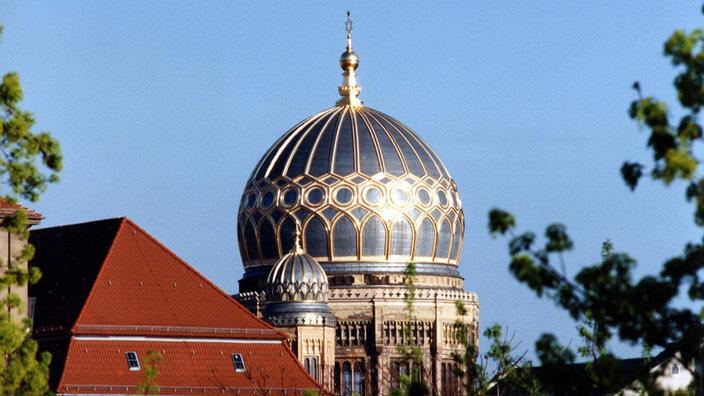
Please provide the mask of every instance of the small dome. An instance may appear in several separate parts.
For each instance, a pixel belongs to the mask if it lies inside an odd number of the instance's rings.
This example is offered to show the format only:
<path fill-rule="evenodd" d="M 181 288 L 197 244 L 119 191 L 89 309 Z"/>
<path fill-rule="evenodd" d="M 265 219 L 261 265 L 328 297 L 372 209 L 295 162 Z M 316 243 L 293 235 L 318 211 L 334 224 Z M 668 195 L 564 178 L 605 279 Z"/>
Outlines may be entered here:
<path fill-rule="evenodd" d="M 297 230 L 294 248 L 279 260 L 270 271 L 267 282 L 267 301 L 291 302 L 300 301 L 317 301 L 322 302 L 327 301 L 329 292 L 327 276 L 320 264 L 300 248 L 299 234 Z"/>

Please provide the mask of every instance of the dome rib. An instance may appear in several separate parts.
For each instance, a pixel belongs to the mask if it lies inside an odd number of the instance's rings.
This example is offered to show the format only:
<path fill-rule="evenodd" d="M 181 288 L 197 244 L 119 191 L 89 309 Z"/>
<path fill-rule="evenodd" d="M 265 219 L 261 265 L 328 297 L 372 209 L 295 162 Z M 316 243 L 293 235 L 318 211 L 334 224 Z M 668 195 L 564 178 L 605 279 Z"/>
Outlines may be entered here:
<path fill-rule="evenodd" d="M 375 133 L 380 143 L 379 149 L 383 154 L 386 166 L 384 168 L 383 172 L 397 176 L 401 176 L 409 171 L 407 164 L 402 159 L 402 153 L 397 145 L 387 131 L 383 127 L 378 120 L 370 114 L 365 116 Z M 371 122 L 372 119 L 374 123 Z"/>
<path fill-rule="evenodd" d="M 334 173 L 342 176 L 346 176 L 358 171 L 356 157 L 355 153 L 357 150 L 355 146 L 354 131 L 351 112 L 346 109 L 341 116 L 333 144 L 333 151 L 331 161 L 332 165 L 330 173 Z"/>
<path fill-rule="evenodd" d="M 318 137 L 311 151 L 308 164 L 306 170 L 307 173 L 313 176 L 321 176 L 324 174 L 329 173 L 332 150 L 332 140 L 338 127 L 340 116 L 340 112 L 339 111 L 330 116 L 327 121 L 325 127 L 322 128 L 322 132 L 318 132 Z M 332 123 L 334 124 L 334 131 L 327 127 Z"/>
<path fill-rule="evenodd" d="M 360 164 L 359 172 L 370 177 L 380 172 L 384 169 L 383 157 L 377 140 L 375 134 L 371 132 L 370 127 L 362 114 L 353 110 L 355 117 L 355 124 L 357 132 L 357 137 L 359 145 L 359 155 L 358 159 Z"/>
<path fill-rule="evenodd" d="M 416 134 L 409 128 L 404 124 L 398 121 L 398 125 L 402 127 L 406 132 L 410 139 L 412 139 L 418 143 L 419 147 L 421 147 L 426 154 L 430 157 L 429 159 L 433 162 L 440 176 L 450 179 L 449 174 L 441 160 L 439 158 L 426 142 L 420 136 Z"/>
<path fill-rule="evenodd" d="M 378 113 L 373 115 L 392 138 L 401 151 L 403 160 L 405 160 L 408 171 L 412 174 L 420 178 L 424 177 L 427 173 L 427 172 L 416 152 L 413 149 L 410 144 L 404 137 L 399 130 L 392 125 L 382 114 Z"/>
<path fill-rule="evenodd" d="M 331 108 L 320 112 L 302 121 L 292 128 L 275 142 L 265 154 L 259 162 L 249 178 L 259 180 L 269 176 L 269 171 L 279 156 L 278 153 L 288 145 L 285 142 L 299 133 L 304 128 L 308 126 L 318 119 L 322 119 L 330 113 L 338 110 L 335 108 Z M 264 166 L 264 164 L 268 164 L 270 166 Z"/>
<path fill-rule="evenodd" d="M 296 176 L 304 173 L 311 152 L 311 148 L 321 128 L 325 126 L 327 122 L 323 117 L 319 117 L 312 126 L 305 131 L 295 143 L 295 146 L 286 164 L 285 169 L 283 174 L 288 176 L 291 175 Z"/>

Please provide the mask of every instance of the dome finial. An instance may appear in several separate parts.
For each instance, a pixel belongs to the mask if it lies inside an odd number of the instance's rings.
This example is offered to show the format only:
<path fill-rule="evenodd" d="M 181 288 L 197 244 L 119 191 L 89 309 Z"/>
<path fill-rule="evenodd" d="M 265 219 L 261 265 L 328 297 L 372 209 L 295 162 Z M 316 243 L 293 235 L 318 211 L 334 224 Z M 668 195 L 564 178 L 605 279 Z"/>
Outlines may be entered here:
<path fill-rule="evenodd" d="M 350 12 L 348 9 L 347 14 L 347 20 L 345 23 L 345 31 L 348 33 L 347 38 L 347 52 L 352 52 L 351 37 L 351 32 L 353 29 L 353 25 L 352 27 L 353 22 L 350 18 Z"/>
<path fill-rule="evenodd" d="M 296 228 L 294 234 L 294 247 L 293 251 L 297 254 L 302 254 L 303 250 L 301 246 L 301 226 L 299 222 L 296 222 Z"/>
<path fill-rule="evenodd" d="M 356 84 L 356 75 L 355 71 L 359 64 L 359 59 L 356 53 L 352 51 L 351 36 L 351 32 L 353 29 L 353 22 L 350 18 L 350 12 L 348 9 L 347 14 L 347 20 L 345 23 L 345 30 L 347 33 L 347 46 L 346 51 L 340 56 L 340 67 L 344 70 L 343 77 L 343 84 L 337 89 L 342 98 L 335 103 L 339 105 L 361 106 L 362 102 L 357 97 L 362 89 Z"/>

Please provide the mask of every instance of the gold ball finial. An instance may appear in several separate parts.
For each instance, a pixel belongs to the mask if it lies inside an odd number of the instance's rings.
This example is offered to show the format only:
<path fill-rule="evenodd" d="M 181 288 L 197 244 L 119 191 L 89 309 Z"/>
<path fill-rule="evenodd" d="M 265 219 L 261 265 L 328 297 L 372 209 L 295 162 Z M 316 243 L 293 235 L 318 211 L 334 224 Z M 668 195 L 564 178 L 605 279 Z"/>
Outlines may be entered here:
<path fill-rule="evenodd" d="M 347 48 L 345 52 L 341 55 L 340 60 L 340 65 L 343 70 L 347 71 L 351 71 L 356 70 L 359 64 L 359 58 L 356 53 L 352 51 L 351 38 L 351 32 L 353 29 L 353 22 L 350 18 L 350 12 L 348 9 L 347 14 L 347 20 L 345 23 L 345 30 L 348 34 L 347 37 Z"/>
<path fill-rule="evenodd" d="M 340 65 L 343 70 L 356 70 L 359 64 L 359 58 L 355 52 L 349 51 L 350 52 L 345 52 L 341 55 L 340 60 Z"/>

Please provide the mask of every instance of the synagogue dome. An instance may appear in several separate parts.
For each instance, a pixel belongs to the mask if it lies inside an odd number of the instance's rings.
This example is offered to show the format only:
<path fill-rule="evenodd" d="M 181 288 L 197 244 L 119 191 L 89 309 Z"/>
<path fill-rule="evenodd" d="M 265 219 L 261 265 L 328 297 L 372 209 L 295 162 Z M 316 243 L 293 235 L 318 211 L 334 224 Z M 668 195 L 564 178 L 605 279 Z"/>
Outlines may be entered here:
<path fill-rule="evenodd" d="M 314 325 L 335 326 L 336 320 L 327 303 L 329 296 L 329 284 L 324 270 L 314 259 L 303 251 L 300 244 L 300 232 L 297 228 L 294 234 L 294 247 L 274 265 L 269 274 L 266 285 L 266 298 L 267 304 L 262 317 L 274 326 L 304 325 Z"/>
<path fill-rule="evenodd" d="M 327 301 L 329 293 L 327 277 L 322 267 L 310 256 L 303 251 L 300 245 L 300 234 L 297 229 L 293 249 L 276 263 L 269 273 L 267 281 L 267 301 L 287 301 L 291 302 L 300 301 Z"/>
<path fill-rule="evenodd" d="M 464 220 L 461 201 L 454 181 L 438 156 L 422 138 L 408 127 L 391 116 L 364 106 L 357 96 L 362 89 L 356 85 L 356 74 L 359 58 L 352 50 L 349 33 L 347 51 L 341 56 L 340 64 L 343 69 L 343 83 L 338 90 L 342 98 L 332 107 L 301 121 L 282 136 L 271 146 L 254 168 L 246 184 L 240 204 L 238 218 L 238 241 L 245 272 L 243 280 L 266 277 L 271 267 L 294 246 L 293 234 L 297 223 L 302 226 L 302 242 L 304 250 L 321 264 L 328 276 L 360 274 L 402 274 L 407 262 L 415 262 L 419 274 L 459 277 L 457 267 L 462 247 Z"/>

